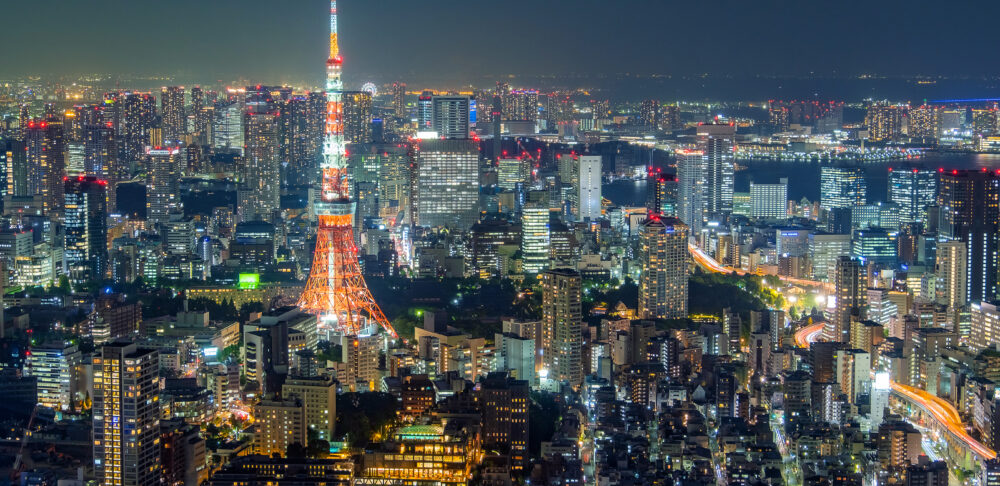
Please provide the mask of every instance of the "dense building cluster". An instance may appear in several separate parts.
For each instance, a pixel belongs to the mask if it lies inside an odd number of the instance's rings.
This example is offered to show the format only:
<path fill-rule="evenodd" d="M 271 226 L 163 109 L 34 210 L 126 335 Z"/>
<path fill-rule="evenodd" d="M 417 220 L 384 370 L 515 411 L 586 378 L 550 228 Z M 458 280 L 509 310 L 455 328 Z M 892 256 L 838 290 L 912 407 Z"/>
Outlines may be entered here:
<path fill-rule="evenodd" d="M 185 86 L 105 78 L 0 80 L 0 423 L 11 479 L 25 485 L 221 486 L 437 485 L 892 485 L 1000 484 L 1000 298 L 1000 171 L 984 162 L 948 165 L 962 155 L 1000 151 L 997 107 L 986 100 L 948 102 L 779 100 L 724 103 L 632 98 L 631 93 L 498 83 L 457 89 L 411 89 L 402 81 L 343 90 L 334 1 L 326 86 L 240 85 Z M 956 158 L 924 163 L 945 151 Z"/>

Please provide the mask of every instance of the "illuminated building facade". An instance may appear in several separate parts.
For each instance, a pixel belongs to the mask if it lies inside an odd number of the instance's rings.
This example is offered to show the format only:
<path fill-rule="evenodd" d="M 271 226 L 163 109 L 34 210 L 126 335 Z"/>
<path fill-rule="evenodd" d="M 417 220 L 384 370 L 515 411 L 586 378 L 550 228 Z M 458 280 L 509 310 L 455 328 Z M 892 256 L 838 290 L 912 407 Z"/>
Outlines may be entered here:
<path fill-rule="evenodd" d="M 713 215 L 727 214 L 732 212 L 735 180 L 735 164 L 734 155 L 736 127 L 732 125 L 724 124 L 705 124 L 698 126 L 697 131 L 698 144 L 704 155 L 705 205 L 706 212 Z"/>
<path fill-rule="evenodd" d="M 253 453 L 268 456 L 276 454 L 280 457 L 285 456 L 289 445 L 296 443 L 306 446 L 308 437 L 304 412 L 301 401 L 294 399 L 262 400 L 253 407 L 253 414 L 256 429 L 253 438 Z"/>
<path fill-rule="evenodd" d="M 889 168 L 889 183 L 888 190 L 889 201 L 899 206 L 899 216 L 903 222 L 920 222 L 926 219 L 926 208 L 936 204 L 938 181 L 938 174 L 935 170 L 917 168 L 911 169 L 894 170 Z"/>
<path fill-rule="evenodd" d="M 848 208 L 859 205 L 864 205 L 867 201 L 867 181 L 864 168 L 856 167 L 831 167 L 823 166 L 821 170 L 820 204 L 821 208 L 828 211 L 837 208 Z"/>
<path fill-rule="evenodd" d="M 936 300 L 939 304 L 946 305 L 950 308 L 957 309 L 966 305 L 969 301 L 967 285 L 968 285 L 968 255 L 966 242 L 956 240 L 940 243 L 937 246 L 935 257 L 935 272 L 936 282 L 935 286 Z"/>
<path fill-rule="evenodd" d="M 405 102 L 406 90 L 406 83 L 396 82 L 392 86 L 392 106 L 395 116 L 399 118 L 405 118 L 407 115 L 407 111 Z"/>
<path fill-rule="evenodd" d="M 750 216 L 754 218 L 777 219 L 783 219 L 787 218 L 788 197 L 788 180 L 784 178 L 777 184 L 760 184 L 751 182 L 750 187 L 750 203 L 751 205 Z"/>
<path fill-rule="evenodd" d="M 277 113 L 267 112 L 249 112 L 245 114 L 244 123 L 245 134 L 244 138 L 245 146 L 243 165 L 241 173 L 241 183 L 238 189 L 238 210 L 241 221 L 270 220 L 273 211 L 279 209 L 281 184 L 280 161 L 279 117 Z"/>
<path fill-rule="evenodd" d="M 688 247 L 689 228 L 679 218 L 654 216 L 641 223 L 639 234 L 639 261 L 641 262 L 642 274 L 639 281 L 639 294 L 638 311 L 641 318 L 671 319 L 687 317 L 689 260 Z"/>
<path fill-rule="evenodd" d="M 550 210 L 546 204 L 528 203 L 522 210 L 522 234 L 521 247 L 523 259 L 523 269 L 525 273 L 534 275 L 542 272 L 548 267 L 549 259 L 550 233 L 549 232 Z"/>
<path fill-rule="evenodd" d="M 77 377 L 79 372 L 76 368 L 81 365 L 82 356 L 77 347 L 66 343 L 53 343 L 40 346 L 33 346 L 27 360 L 24 374 L 35 377 L 37 389 L 37 404 L 58 411 L 68 410 L 72 408 L 77 397 L 79 383 Z"/>
<path fill-rule="evenodd" d="M 579 172 L 575 180 L 577 184 L 578 220 L 583 221 L 593 221 L 599 219 L 602 215 L 602 157 L 598 155 L 580 155 L 577 166 Z"/>
<path fill-rule="evenodd" d="M 865 125 L 868 130 L 869 140 L 881 142 L 898 140 L 902 135 L 903 121 L 906 108 L 902 106 L 889 105 L 882 103 L 874 103 L 869 106 L 865 119 Z"/>
<path fill-rule="evenodd" d="M 834 280 L 836 300 L 833 318 L 828 321 L 824 329 L 825 339 L 832 342 L 850 342 L 851 321 L 865 320 L 865 309 L 867 305 L 867 280 L 864 266 L 859 260 L 846 256 L 838 257 L 835 269 Z"/>
<path fill-rule="evenodd" d="M 992 136 L 997 134 L 998 122 L 997 109 L 995 107 L 986 109 L 972 109 L 972 122 L 974 134 L 982 136 Z"/>
<path fill-rule="evenodd" d="M 649 214 L 658 214 L 662 216 L 666 216 L 677 217 L 678 205 L 678 182 L 676 176 L 656 171 L 658 172 L 651 172 L 647 184 L 647 202 L 646 207 Z"/>
<path fill-rule="evenodd" d="M 373 116 L 372 97 L 371 93 L 364 91 L 343 91 L 343 106 L 344 138 L 345 142 L 353 144 L 370 143 L 372 139 L 372 120 Z"/>
<path fill-rule="evenodd" d="M 638 120 L 639 124 L 645 127 L 650 127 L 655 128 L 659 125 L 660 105 L 659 101 L 650 99 L 651 100 L 643 100 L 640 104 L 639 115 Z"/>
<path fill-rule="evenodd" d="M 432 129 L 440 138 L 449 139 L 468 139 L 470 132 L 470 98 L 466 96 L 433 96 L 432 101 Z"/>
<path fill-rule="evenodd" d="M 105 486 L 152 486 L 160 484 L 160 409 L 158 380 L 159 364 L 159 353 L 151 349 L 138 348 L 135 344 L 116 342 L 102 347 L 93 359 L 93 447 L 94 469 L 98 484 Z"/>
<path fill-rule="evenodd" d="M 287 378 L 282 387 L 282 396 L 286 398 L 295 398 L 301 403 L 304 426 L 310 432 L 319 440 L 328 441 L 334 440 L 334 436 L 336 421 L 336 396 L 337 382 L 327 377 L 310 377 L 294 376 Z"/>
<path fill-rule="evenodd" d="M 517 158 L 500 158 L 498 161 L 497 173 L 498 185 L 501 189 L 514 191 L 519 183 L 525 187 L 530 180 L 531 160 L 526 157 L 519 157 Z"/>
<path fill-rule="evenodd" d="M 937 204 L 940 209 L 940 219 L 939 234 L 946 239 L 966 242 L 968 257 L 968 298 L 974 302 L 990 302 L 997 298 L 998 247 L 1000 217 L 1000 174 L 990 171 L 968 170 L 956 170 L 940 172 L 939 188 Z"/>
<path fill-rule="evenodd" d="M 461 424 L 456 421 L 445 423 L 438 422 L 427 425 L 413 425 L 402 427 L 394 432 L 391 439 L 364 454 L 361 473 L 354 484 L 365 485 L 398 484 L 467 486 L 471 481 L 473 470 L 482 460 L 481 440 L 479 428 L 471 424 Z"/>
<path fill-rule="evenodd" d="M 513 471 L 524 471 L 528 464 L 528 402 L 530 390 L 528 381 L 510 378 L 507 373 L 495 372 L 489 374 L 482 382 L 479 394 L 482 413 L 482 443 L 485 448 L 501 451 L 509 456 Z"/>
<path fill-rule="evenodd" d="M 181 166 L 181 159 L 180 150 L 175 147 L 152 147 L 147 150 L 148 160 L 146 175 L 146 221 L 152 225 L 169 222 L 169 215 L 181 209 L 181 204 L 179 183 Z"/>
<path fill-rule="evenodd" d="M 65 230 L 64 251 L 64 259 L 72 282 L 81 283 L 94 279 L 102 280 L 108 270 L 107 227 L 107 196 L 107 182 L 94 176 L 79 176 L 65 180 L 64 192 L 65 196 L 64 213 Z"/>
<path fill-rule="evenodd" d="M 545 374 L 541 377 L 557 382 L 566 381 L 572 386 L 578 386 L 583 380 L 582 345 L 582 319 L 581 294 L 582 280 L 580 275 L 576 270 L 561 268 L 547 271 L 542 276 L 543 297 L 542 302 L 542 343 Z"/>
<path fill-rule="evenodd" d="M 65 175 L 67 151 L 66 142 L 63 130 L 62 122 L 55 118 L 50 118 L 42 121 L 32 121 L 28 123 L 26 134 L 26 142 L 28 194 L 41 195 L 44 211 L 49 212 L 58 212 L 62 205 L 63 199 L 63 179 Z"/>
<path fill-rule="evenodd" d="M 705 159 L 703 151 L 685 150 L 676 152 L 677 162 L 678 196 L 677 205 L 678 217 L 687 224 L 691 232 L 698 234 L 702 228 L 706 209 L 706 196 Z"/>
<path fill-rule="evenodd" d="M 163 136 L 165 140 L 172 142 L 182 140 L 183 136 L 187 133 L 187 118 L 185 114 L 185 88 L 181 85 L 161 88 L 161 110 L 160 115 L 162 120 Z"/>
<path fill-rule="evenodd" d="M 908 115 L 909 126 L 908 127 L 908 133 L 910 137 L 928 140 L 934 140 L 938 138 L 941 132 L 941 111 L 939 107 L 925 105 L 911 109 Z"/>
<path fill-rule="evenodd" d="M 478 144 L 471 140 L 422 140 L 419 145 L 416 170 L 417 176 L 416 222 L 419 226 L 430 227 L 447 227 L 466 231 L 478 219 L 479 185 L 478 175 L 479 153 Z"/>

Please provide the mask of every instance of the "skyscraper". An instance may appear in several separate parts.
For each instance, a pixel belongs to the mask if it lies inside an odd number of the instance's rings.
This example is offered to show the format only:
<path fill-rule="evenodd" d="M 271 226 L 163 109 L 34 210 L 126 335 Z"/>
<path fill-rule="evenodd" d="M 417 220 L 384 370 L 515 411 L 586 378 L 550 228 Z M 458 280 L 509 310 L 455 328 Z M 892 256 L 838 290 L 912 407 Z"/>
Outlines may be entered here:
<path fill-rule="evenodd" d="M 447 139 L 469 139 L 470 127 L 470 99 L 466 96 L 434 96 L 432 100 L 432 130 L 436 132 L 439 137 Z"/>
<path fill-rule="evenodd" d="M 498 187 L 504 190 L 515 190 L 519 184 L 526 185 L 530 180 L 530 169 L 531 159 L 523 156 L 515 158 L 501 158 L 498 160 L 497 171 Z"/>
<path fill-rule="evenodd" d="M 677 151 L 678 207 L 678 216 L 689 228 L 692 233 L 696 234 L 700 232 L 702 227 L 706 209 L 705 199 L 706 195 L 705 187 L 706 183 L 705 174 L 705 159 L 703 151 L 685 150 Z"/>
<path fill-rule="evenodd" d="M 160 409 L 158 380 L 159 362 L 159 353 L 151 349 L 138 348 L 135 344 L 118 342 L 103 346 L 93 358 L 93 452 L 95 473 L 98 483 L 103 486 L 152 486 L 160 484 L 160 451 L 158 439 L 160 434 Z"/>
<path fill-rule="evenodd" d="M 48 212 L 54 211 L 58 212 L 62 205 L 63 179 L 66 173 L 66 166 L 67 148 L 62 123 L 58 118 L 51 118 L 41 121 L 32 121 L 28 123 L 26 138 L 28 178 L 28 194 L 41 195 L 44 209 Z"/>
<path fill-rule="evenodd" d="M 689 264 L 688 257 L 688 246 L 689 229 L 680 219 L 669 217 L 662 217 L 654 215 L 643 222 L 639 231 L 639 260 L 641 264 L 642 272 L 639 283 L 639 314 L 641 318 L 673 319 L 687 317 Z"/>
<path fill-rule="evenodd" d="M 279 119 L 277 113 L 259 112 L 247 112 L 244 119 L 245 139 L 244 163 L 241 173 L 241 182 L 238 193 L 238 210 L 241 221 L 269 220 L 272 212 L 280 207 L 280 192 L 281 186 L 280 159 Z"/>
<path fill-rule="evenodd" d="M 212 144 L 215 151 L 228 150 L 238 151 L 242 156 L 244 147 L 243 113 L 243 109 L 239 103 L 233 101 L 216 104 L 214 108 L 214 119 L 212 122 Z"/>
<path fill-rule="evenodd" d="M 650 171 L 649 178 L 647 184 L 647 199 L 646 206 L 648 215 L 658 214 L 662 216 L 667 216 L 678 217 L 678 182 L 676 176 L 656 171 L 657 172 Z"/>
<path fill-rule="evenodd" d="M 170 142 L 175 142 L 182 139 L 187 132 L 187 118 L 185 114 L 185 88 L 181 85 L 161 88 L 161 113 L 163 133 L 164 139 Z"/>
<path fill-rule="evenodd" d="M 528 274 L 539 274 L 548 267 L 549 259 L 549 230 L 550 210 L 547 204 L 533 203 L 527 203 L 522 210 L 522 241 L 521 246 L 524 272 Z"/>
<path fill-rule="evenodd" d="M 434 95 L 428 91 L 424 91 L 419 95 L 417 105 L 417 131 L 420 132 L 434 131 L 433 102 Z"/>
<path fill-rule="evenodd" d="M 77 394 L 85 392 L 85 387 L 81 390 L 77 367 L 81 365 L 82 356 L 76 345 L 60 342 L 55 342 L 32 347 L 31 352 L 27 359 L 24 371 L 27 376 L 35 377 L 37 386 L 37 403 L 41 406 L 47 407 L 57 411 L 61 411 L 73 409 Z"/>
<path fill-rule="evenodd" d="M 905 107 L 901 106 L 889 105 L 882 103 L 874 103 L 869 106 L 865 119 L 865 125 L 869 133 L 869 140 L 876 141 L 890 141 L 898 139 L 902 134 L 902 129 Z"/>
<path fill-rule="evenodd" d="M 146 148 L 150 143 L 150 132 L 155 124 L 156 114 L 155 97 L 148 93 L 125 92 L 121 93 L 113 93 L 107 100 L 112 103 L 112 109 L 116 115 L 116 136 L 120 162 L 125 164 L 132 165 L 144 158 Z"/>
<path fill-rule="evenodd" d="M 836 300 L 833 318 L 825 325 L 824 332 L 826 340 L 834 342 L 850 342 L 850 335 L 851 322 L 865 320 L 865 311 L 867 296 L 867 281 L 865 269 L 861 262 L 854 258 L 843 256 L 837 259 L 834 278 Z"/>
<path fill-rule="evenodd" d="M 372 105 L 372 94 L 365 91 L 344 91 L 343 96 L 343 111 L 344 137 L 346 142 L 356 144 L 372 142 L 372 120 L 373 116 Z"/>
<path fill-rule="evenodd" d="M 479 182 L 478 178 L 479 152 L 478 144 L 471 140 L 422 140 L 419 144 L 416 167 L 417 177 L 417 224 L 426 227 L 447 227 L 465 231 L 478 220 L 478 204 Z"/>
<path fill-rule="evenodd" d="M 79 176 L 65 180 L 65 203 L 64 208 L 65 230 L 64 257 L 66 266 L 69 270 L 71 281 L 81 284 L 90 280 L 102 280 L 108 268 L 108 259 L 106 222 L 107 218 L 106 199 L 107 182 L 94 176 Z"/>
<path fill-rule="evenodd" d="M 582 325 L 581 288 L 582 282 L 580 274 L 572 269 L 560 268 L 544 272 L 542 280 L 543 295 L 542 312 L 542 343 L 545 375 L 549 380 L 566 381 L 572 386 L 578 386 L 583 380 L 582 345 Z"/>
<path fill-rule="evenodd" d="M 829 167 L 823 166 L 821 170 L 820 204 L 822 209 L 827 211 L 838 208 L 848 208 L 859 205 L 864 205 L 867 200 L 867 181 L 864 168 L 858 167 Z"/>
<path fill-rule="evenodd" d="M 406 84 L 401 82 L 395 82 L 392 86 L 392 106 L 394 114 L 397 118 L 404 118 L 407 116 L 407 112 L 405 103 L 406 89 Z"/>
<path fill-rule="evenodd" d="M 168 222 L 169 214 L 178 210 L 181 206 L 179 183 L 181 160 L 180 150 L 175 147 L 153 147 L 148 150 L 148 163 L 146 173 L 146 220 L 151 225 Z"/>
<path fill-rule="evenodd" d="M 660 105 L 658 100 L 648 99 L 650 100 L 644 100 L 640 103 L 639 118 L 639 124 L 645 127 L 658 128 L 659 119 Z"/>
<path fill-rule="evenodd" d="M 926 209 L 936 203 L 938 176 L 937 172 L 929 169 L 894 170 L 889 167 L 889 180 L 888 193 L 889 201 L 898 205 L 902 222 L 913 222 L 924 221 Z"/>
<path fill-rule="evenodd" d="M 579 203 L 578 219 L 582 221 L 599 219 L 602 215 L 602 157 L 598 155 L 580 155 L 578 165 L 579 174 L 576 179 L 577 185 L 577 199 Z"/>
<path fill-rule="evenodd" d="M 935 276 L 936 280 L 935 289 L 937 302 L 956 310 L 966 305 L 969 301 L 967 286 L 969 282 L 968 275 L 968 255 L 966 243 L 959 240 L 938 243 L 935 258 Z"/>
<path fill-rule="evenodd" d="M 703 151 L 705 158 L 705 169 L 704 173 L 706 194 L 705 199 L 705 210 L 710 214 L 717 215 L 731 213 L 733 208 L 735 173 L 734 151 L 735 147 L 735 126 L 726 124 L 705 124 L 698 126 L 697 133 L 699 148 Z"/>
<path fill-rule="evenodd" d="M 25 141 L 13 139 L 0 140 L 0 158 L 2 158 L 4 163 L 4 174 L 5 182 L 4 187 L 5 195 L 16 196 L 21 197 L 30 195 L 30 184 L 27 152 Z M 24 132 L 27 132 L 27 127 L 24 127 Z"/>
<path fill-rule="evenodd" d="M 946 239 L 966 242 L 968 258 L 968 298 L 973 302 L 989 302 L 997 298 L 998 252 L 998 227 L 1000 215 L 1000 174 L 990 171 L 955 170 L 941 173 L 937 204 L 940 208 L 939 234 Z"/>

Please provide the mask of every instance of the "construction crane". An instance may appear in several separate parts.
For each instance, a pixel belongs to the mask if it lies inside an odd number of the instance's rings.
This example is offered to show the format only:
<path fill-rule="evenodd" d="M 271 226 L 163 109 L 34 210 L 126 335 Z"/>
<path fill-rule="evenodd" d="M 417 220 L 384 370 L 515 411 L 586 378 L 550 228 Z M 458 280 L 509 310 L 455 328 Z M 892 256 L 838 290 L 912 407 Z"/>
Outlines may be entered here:
<path fill-rule="evenodd" d="M 39 406 L 36 404 L 33 408 L 23 435 L 20 445 L 10 476 L 11 482 L 14 483 L 19 477 L 23 463 L 23 457 L 25 449 L 32 432 L 33 425 Z"/>

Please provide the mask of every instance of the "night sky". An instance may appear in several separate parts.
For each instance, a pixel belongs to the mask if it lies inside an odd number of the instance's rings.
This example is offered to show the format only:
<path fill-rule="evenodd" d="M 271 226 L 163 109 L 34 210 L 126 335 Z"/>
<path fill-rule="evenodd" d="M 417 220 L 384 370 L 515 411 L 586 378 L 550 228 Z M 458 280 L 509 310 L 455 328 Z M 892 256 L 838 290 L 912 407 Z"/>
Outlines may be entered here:
<path fill-rule="evenodd" d="M 730 75 L 734 76 L 880 73 L 884 74 L 1000 75 L 1000 53 L 992 24 L 1000 13 L 1000 2 L 881 1 L 609 0 L 341 0 L 341 31 L 347 81 L 442 80 L 467 81 L 478 75 L 509 73 L 521 75 L 645 73 Z M 166 75 L 208 81 L 240 78 L 270 82 L 315 83 L 322 79 L 328 2 L 321 0 L 47 0 L 3 0 L 0 4 L 3 19 L 0 76 L 102 72 Z"/>

